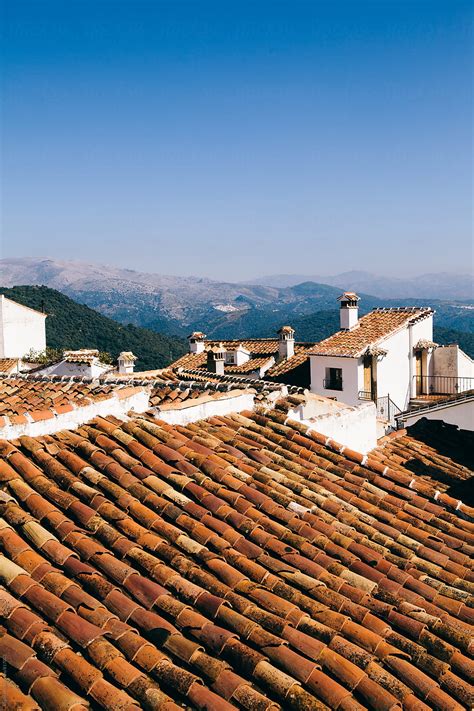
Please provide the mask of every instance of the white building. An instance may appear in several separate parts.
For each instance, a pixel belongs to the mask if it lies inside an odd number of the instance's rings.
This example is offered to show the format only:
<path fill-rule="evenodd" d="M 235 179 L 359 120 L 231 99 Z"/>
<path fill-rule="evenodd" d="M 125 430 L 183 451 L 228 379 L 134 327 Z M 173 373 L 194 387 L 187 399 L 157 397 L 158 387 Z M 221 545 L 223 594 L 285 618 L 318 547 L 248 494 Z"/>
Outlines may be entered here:
<path fill-rule="evenodd" d="M 333 397 L 348 404 L 355 404 L 364 400 L 380 401 L 387 396 L 400 410 L 405 410 L 416 397 L 467 391 L 472 385 L 472 360 L 456 346 L 437 349 L 437 345 L 433 341 L 433 309 L 423 307 L 378 308 L 359 319 L 358 314 L 359 297 L 352 292 L 345 292 L 340 298 L 340 331 L 317 344 L 310 352 L 311 368 L 311 392 Z"/>
<path fill-rule="evenodd" d="M 113 370 L 113 366 L 100 361 L 99 351 L 95 349 L 83 349 L 74 351 L 73 350 L 65 351 L 61 360 L 48 366 L 36 372 L 37 374 L 73 377 L 84 377 L 90 379 L 96 379 L 103 375 L 107 372 Z"/>
<path fill-rule="evenodd" d="M 46 347 L 46 330 L 45 326 L 46 314 L 27 307 L 9 299 L 3 295 L 0 295 L 0 358 L 10 358 L 21 359 L 32 350 L 36 352 L 43 352 Z"/>

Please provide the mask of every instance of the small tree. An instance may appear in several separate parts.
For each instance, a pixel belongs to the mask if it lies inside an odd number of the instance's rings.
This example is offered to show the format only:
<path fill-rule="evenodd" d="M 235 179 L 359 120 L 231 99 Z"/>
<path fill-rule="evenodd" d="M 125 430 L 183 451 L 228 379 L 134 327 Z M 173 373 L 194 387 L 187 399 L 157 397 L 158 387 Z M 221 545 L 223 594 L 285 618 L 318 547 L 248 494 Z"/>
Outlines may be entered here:
<path fill-rule="evenodd" d="M 105 364 L 113 364 L 114 360 L 109 352 L 105 351 L 100 351 L 99 354 L 99 361 Z"/>
<path fill-rule="evenodd" d="M 63 356 L 63 351 L 60 349 L 56 349 L 51 347 L 47 347 L 44 351 L 36 351 L 32 348 L 22 359 L 23 361 L 29 363 L 33 363 L 41 365 L 49 365 L 57 362 L 61 360 Z"/>

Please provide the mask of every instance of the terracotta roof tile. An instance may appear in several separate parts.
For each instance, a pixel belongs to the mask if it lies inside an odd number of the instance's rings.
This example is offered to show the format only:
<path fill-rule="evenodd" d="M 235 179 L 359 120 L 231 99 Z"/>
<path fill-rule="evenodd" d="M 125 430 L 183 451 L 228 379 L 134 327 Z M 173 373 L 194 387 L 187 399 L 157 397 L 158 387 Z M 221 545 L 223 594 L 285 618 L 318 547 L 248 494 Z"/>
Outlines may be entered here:
<path fill-rule="evenodd" d="M 19 364 L 19 359 L 15 358 L 0 358 L 0 373 L 5 374 L 9 374 L 17 371 Z"/>
<path fill-rule="evenodd" d="M 75 432 L 0 444 L 2 491 L 0 498 L 0 622 L 8 632 L 0 637 L 0 652 L 25 698 L 49 709 L 55 693 L 73 711 L 89 703 L 105 709 L 146 707 L 172 709 L 180 707 L 284 709 L 461 709 L 471 704 L 471 628 L 474 525 L 455 497 L 448 494 L 441 500 L 429 468 L 415 475 L 398 460 L 392 465 L 390 444 L 364 458 L 299 426 L 285 425 L 280 413 L 275 410 L 214 418 L 177 428 L 150 417 L 135 417 L 123 424 L 112 418 L 98 418 Z M 445 456 L 446 468 L 465 479 L 468 474 Z M 401 436 L 392 446 L 409 447 Z"/>
<path fill-rule="evenodd" d="M 279 361 L 279 339 L 254 339 L 254 340 L 232 341 L 205 341 L 205 348 L 211 348 L 221 344 L 224 349 L 230 351 L 234 350 L 240 345 L 249 351 L 252 357 L 240 366 L 228 364 L 225 365 L 225 373 L 231 375 L 246 375 L 255 371 L 268 364 L 270 357 L 276 361 L 266 372 L 264 376 L 269 378 L 278 377 L 288 373 L 306 361 L 315 342 L 303 343 L 294 343 L 294 355 L 287 359 Z M 190 353 L 186 354 L 173 363 L 171 368 L 178 373 L 189 371 L 197 374 L 201 371 L 209 380 L 213 380 L 217 377 L 207 370 L 207 350 L 201 353 Z"/>
<path fill-rule="evenodd" d="M 390 335 L 396 332 L 408 324 L 427 317 L 434 312 L 429 308 L 405 307 L 398 308 L 378 308 L 360 318 L 357 325 L 351 331 L 341 330 L 317 344 L 310 350 L 310 354 L 321 355 L 351 357 L 360 357 L 366 349 L 377 344 Z"/>
<path fill-rule="evenodd" d="M 75 406 L 87 405 L 96 399 L 103 397 L 109 397 L 117 386 L 106 385 L 96 382 L 83 382 L 73 379 L 51 378 L 41 378 L 37 376 L 24 376 L 22 377 L 6 377 L 0 378 L 0 414 L 14 418 L 14 416 L 22 416 L 26 413 L 31 413 L 32 418 L 36 420 L 54 416 L 53 409 L 62 408 L 56 412 L 68 412 Z"/>

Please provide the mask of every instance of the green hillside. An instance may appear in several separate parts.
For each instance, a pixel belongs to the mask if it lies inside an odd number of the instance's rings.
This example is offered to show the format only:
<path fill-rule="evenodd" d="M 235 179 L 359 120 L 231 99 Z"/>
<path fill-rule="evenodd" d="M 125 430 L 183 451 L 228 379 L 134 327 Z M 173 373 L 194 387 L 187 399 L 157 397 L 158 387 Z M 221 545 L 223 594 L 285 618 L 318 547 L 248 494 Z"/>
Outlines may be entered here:
<path fill-rule="evenodd" d="M 102 315 L 87 306 L 78 303 L 59 292 L 44 286 L 16 286 L 12 288 L 0 288 L 0 293 L 17 302 L 48 314 L 46 321 L 47 346 L 57 349 L 95 348 L 109 353 L 115 361 L 121 350 L 132 351 L 138 358 L 136 365 L 137 370 L 160 368 L 165 366 L 186 352 L 186 342 L 182 338 L 162 335 L 130 324 L 124 325 Z"/>
<path fill-rule="evenodd" d="M 441 345 L 446 345 L 456 343 L 460 346 L 460 348 L 472 358 L 474 358 L 474 334 L 468 333 L 453 329 L 434 326 L 434 340 Z"/>

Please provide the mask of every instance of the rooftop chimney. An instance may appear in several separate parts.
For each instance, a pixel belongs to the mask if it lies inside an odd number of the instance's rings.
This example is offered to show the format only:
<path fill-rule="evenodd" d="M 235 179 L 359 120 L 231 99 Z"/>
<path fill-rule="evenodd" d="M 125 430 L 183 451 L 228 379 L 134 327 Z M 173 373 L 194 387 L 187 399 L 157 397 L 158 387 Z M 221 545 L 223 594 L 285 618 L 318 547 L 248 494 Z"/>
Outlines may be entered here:
<path fill-rule="evenodd" d="M 121 352 L 118 357 L 118 370 L 119 374 L 124 375 L 129 375 L 133 373 L 135 365 L 137 358 L 132 352 Z"/>
<path fill-rule="evenodd" d="M 340 302 L 340 326 L 341 330 L 352 330 L 358 323 L 358 302 L 361 300 L 355 292 L 344 292 L 338 299 Z"/>
<path fill-rule="evenodd" d="M 220 375 L 224 375 L 225 359 L 225 351 L 224 347 L 222 343 L 221 343 L 207 350 L 207 368 L 209 372 L 214 373 Z"/>
<path fill-rule="evenodd" d="M 202 332 L 197 331 L 188 336 L 189 348 L 189 352 L 196 354 L 203 353 L 205 349 L 205 343 L 206 335 Z"/>
<path fill-rule="evenodd" d="M 279 340 L 279 360 L 284 360 L 289 358 L 294 355 L 294 338 L 295 330 L 290 326 L 287 325 L 280 328 L 278 332 Z"/>

